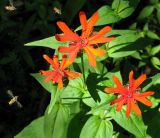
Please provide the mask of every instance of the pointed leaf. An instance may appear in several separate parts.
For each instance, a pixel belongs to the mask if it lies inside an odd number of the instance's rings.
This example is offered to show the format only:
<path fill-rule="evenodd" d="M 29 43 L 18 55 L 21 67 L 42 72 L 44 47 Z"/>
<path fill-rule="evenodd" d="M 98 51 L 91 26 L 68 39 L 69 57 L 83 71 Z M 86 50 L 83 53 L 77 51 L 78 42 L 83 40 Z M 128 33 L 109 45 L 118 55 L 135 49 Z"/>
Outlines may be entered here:
<path fill-rule="evenodd" d="M 67 134 L 67 128 L 70 120 L 70 116 L 69 109 L 68 107 L 61 104 L 57 104 L 59 103 L 55 104 L 50 113 L 48 113 L 47 109 L 46 111 L 44 121 L 45 121 L 44 123 L 44 127 L 45 137 L 48 138 L 65 138 Z"/>
<path fill-rule="evenodd" d="M 47 47 L 52 49 L 56 49 L 57 50 L 59 46 L 67 45 L 67 43 L 58 41 L 54 38 L 56 37 L 50 37 L 43 39 L 31 42 L 30 42 L 24 45 L 27 46 L 32 46 Z"/>
<path fill-rule="evenodd" d="M 89 118 L 83 128 L 80 135 L 80 138 L 86 138 L 84 137 L 89 138 L 112 138 L 113 128 L 112 123 L 110 121 L 106 120 L 104 120 L 100 118 L 97 116 L 93 116 Z"/>
<path fill-rule="evenodd" d="M 123 107 L 122 110 L 119 112 L 117 112 L 115 108 L 112 108 L 111 112 L 110 113 L 111 117 L 122 127 L 134 135 L 138 138 L 146 138 L 146 134 L 147 126 L 145 126 L 143 121 L 142 118 L 137 116 L 136 114 L 132 112 L 128 118 L 126 116 L 126 111 Z"/>
<path fill-rule="evenodd" d="M 112 9 L 114 9 L 115 13 L 122 18 L 125 18 L 129 16 L 133 13 L 137 6 L 139 2 L 139 0 L 114 0 L 112 4 Z"/>
<path fill-rule="evenodd" d="M 36 119 L 33 121 L 27 126 L 18 134 L 14 137 L 16 138 L 45 138 L 43 128 L 44 121 L 44 117 L 39 117 L 41 118 Z"/>
<path fill-rule="evenodd" d="M 41 86 L 49 92 L 51 93 L 55 91 L 56 91 L 57 86 L 54 86 L 52 82 L 50 81 L 46 83 L 47 82 L 44 82 L 45 77 L 43 76 L 39 73 L 32 73 L 31 76 L 33 76 L 41 85 Z"/>
<path fill-rule="evenodd" d="M 149 5 L 149 6 L 144 7 L 139 16 L 138 17 L 139 20 L 141 20 L 150 16 L 152 13 L 154 9 L 154 6 Z"/>

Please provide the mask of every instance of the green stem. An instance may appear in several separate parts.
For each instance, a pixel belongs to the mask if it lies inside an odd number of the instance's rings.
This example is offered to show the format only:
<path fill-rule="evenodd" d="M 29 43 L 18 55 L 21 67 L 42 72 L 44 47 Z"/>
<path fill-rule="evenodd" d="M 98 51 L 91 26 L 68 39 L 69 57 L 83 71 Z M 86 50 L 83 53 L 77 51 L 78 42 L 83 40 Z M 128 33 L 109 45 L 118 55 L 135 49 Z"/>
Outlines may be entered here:
<path fill-rule="evenodd" d="M 86 83 L 85 75 L 84 64 L 83 53 L 81 53 L 81 58 L 82 70 L 83 77 L 84 83 L 84 87 Z"/>
<path fill-rule="evenodd" d="M 102 70 L 101 71 L 101 75 L 103 75 L 105 67 L 105 62 L 103 62 Z M 107 51 L 106 47 L 110 46 L 109 45 L 109 41 L 105 47 L 105 51 L 106 49 Z"/>
<path fill-rule="evenodd" d="M 76 97 L 78 98 L 74 97 L 62 98 L 60 99 L 84 99 L 91 98 L 91 96 L 87 96 L 89 97 L 84 97 L 80 98 Z"/>

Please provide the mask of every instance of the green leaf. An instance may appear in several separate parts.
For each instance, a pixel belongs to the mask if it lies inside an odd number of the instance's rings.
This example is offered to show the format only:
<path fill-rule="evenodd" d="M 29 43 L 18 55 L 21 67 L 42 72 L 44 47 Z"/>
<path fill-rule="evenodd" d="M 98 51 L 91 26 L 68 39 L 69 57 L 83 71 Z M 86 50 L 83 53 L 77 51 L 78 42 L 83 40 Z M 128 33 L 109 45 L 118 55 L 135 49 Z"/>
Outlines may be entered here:
<path fill-rule="evenodd" d="M 106 5 L 106 6 L 101 7 L 98 11 L 98 12 L 100 16 L 98 22 L 97 21 L 96 26 L 108 24 L 117 22 L 121 19 L 110 7 Z"/>
<path fill-rule="evenodd" d="M 136 34 L 138 32 L 135 30 L 112 30 L 106 34 L 105 37 L 113 35 L 121 35 L 132 34 Z"/>
<path fill-rule="evenodd" d="M 68 125 L 69 125 L 69 122 L 71 118 L 70 117 L 70 110 L 68 106 L 63 105 L 59 103 L 56 103 L 52 109 L 52 110 L 49 114 L 47 110 L 46 111 L 44 121 L 44 127 L 45 137 L 48 138 L 66 138 Z"/>
<path fill-rule="evenodd" d="M 91 110 L 86 114 L 91 114 L 101 116 L 103 117 L 104 116 L 106 117 L 108 115 L 108 111 L 109 113 L 111 108 L 110 104 L 112 100 L 116 98 L 116 96 L 112 94 L 107 93 L 99 91 L 98 93 L 100 97 L 101 101 L 100 99 L 100 102 L 96 102 L 92 99 L 94 98 L 89 98 L 83 99 L 83 102 L 87 105 L 91 107 Z"/>
<path fill-rule="evenodd" d="M 86 81 L 87 88 L 91 96 L 96 102 L 99 101 L 100 101 L 100 96 L 99 98 L 98 92 L 99 90 L 103 90 L 104 88 L 102 85 L 101 87 L 99 83 L 103 80 L 104 80 L 106 79 L 101 76 L 95 73 L 90 73 L 87 78 Z"/>
<path fill-rule="evenodd" d="M 160 73 L 157 74 L 147 79 L 143 84 L 144 87 L 143 87 L 142 91 L 147 91 L 149 89 L 157 90 L 159 88 L 160 82 Z"/>
<path fill-rule="evenodd" d="M 149 5 L 149 6 L 144 7 L 140 13 L 140 15 L 138 17 L 139 20 L 142 20 L 150 16 L 152 13 L 154 9 L 154 6 Z"/>
<path fill-rule="evenodd" d="M 114 9 L 115 13 L 117 13 L 119 17 L 124 18 L 128 17 L 129 16 L 133 13 L 137 6 L 139 2 L 139 0 L 114 0 L 112 4 L 112 9 Z"/>
<path fill-rule="evenodd" d="M 54 86 L 52 82 L 50 81 L 46 83 L 44 82 L 45 76 L 44 76 L 39 73 L 32 73 L 31 76 L 33 76 L 41 85 L 41 86 L 49 92 L 52 93 L 56 91 L 57 86 Z"/>
<path fill-rule="evenodd" d="M 146 34 L 149 38 L 157 40 L 160 40 L 160 37 L 155 33 L 151 31 L 147 31 L 147 34 Z"/>
<path fill-rule="evenodd" d="M 47 82 L 44 82 L 45 77 L 39 73 L 35 73 L 30 75 L 33 76 L 41 85 L 41 86 L 49 92 L 51 93 L 51 98 L 49 106 L 48 113 L 50 113 L 55 103 L 59 100 L 59 95 L 60 97 L 61 92 L 57 86 L 58 85 L 52 85 L 54 84 L 50 81 L 46 83 Z"/>
<path fill-rule="evenodd" d="M 136 114 L 132 112 L 128 118 L 126 116 L 126 111 L 123 107 L 122 110 L 119 112 L 117 112 L 115 108 L 112 108 L 111 112 L 110 113 L 111 117 L 122 127 L 134 135 L 138 138 L 146 138 L 146 132 L 147 128 L 144 124 L 142 118 L 137 116 Z"/>
<path fill-rule="evenodd" d="M 96 67 L 92 68 L 90 68 L 90 71 L 94 73 L 101 74 L 102 74 L 107 72 L 107 67 L 106 69 L 105 65 L 100 62 L 97 62 Z"/>
<path fill-rule="evenodd" d="M 39 117 L 41 118 L 36 119 L 33 121 L 27 126 L 18 134 L 14 137 L 16 138 L 45 138 L 43 128 L 44 121 L 44 117 Z"/>
<path fill-rule="evenodd" d="M 100 118 L 97 116 L 93 116 L 89 118 L 83 128 L 80 135 L 80 138 L 86 138 L 84 137 L 89 138 L 112 138 L 113 131 L 113 127 L 111 122 L 107 120 L 104 120 Z"/>
<path fill-rule="evenodd" d="M 60 94 L 61 92 L 57 86 L 57 89 L 53 92 L 51 94 L 51 98 L 48 110 L 48 113 L 50 113 L 55 104 L 59 99 Z"/>
<path fill-rule="evenodd" d="M 115 83 L 112 78 L 114 75 L 118 77 L 121 82 L 122 82 L 122 77 L 120 73 L 119 68 L 115 68 L 115 69 L 107 73 L 104 77 L 107 77 L 109 79 L 106 79 L 103 81 L 102 82 L 104 86 L 109 87 L 114 87 Z"/>
<path fill-rule="evenodd" d="M 43 47 L 47 47 L 52 49 L 56 49 L 57 50 L 59 46 L 67 45 L 67 43 L 58 41 L 54 38 L 56 37 L 50 37 L 40 40 L 35 41 L 25 44 L 25 46 L 34 46 Z"/>
<path fill-rule="evenodd" d="M 155 46 L 151 49 L 150 54 L 153 56 L 160 52 L 160 45 L 156 45 L 158 46 Z"/>
<path fill-rule="evenodd" d="M 160 70 L 160 62 L 159 58 L 155 57 L 153 57 L 152 56 L 151 61 L 153 65 L 156 69 Z"/>
<path fill-rule="evenodd" d="M 120 36 L 118 37 L 114 40 L 109 43 L 109 48 L 108 53 L 109 57 L 115 57 L 117 58 L 127 56 L 134 54 L 137 50 L 139 50 L 143 49 L 151 43 L 151 41 L 149 39 L 141 37 L 141 35 L 139 34 L 125 34 L 127 35 Z"/>
<path fill-rule="evenodd" d="M 80 98 L 81 100 L 81 98 L 86 91 L 84 88 L 84 83 L 82 78 L 80 77 L 77 78 L 73 80 L 70 80 L 69 83 L 65 89 L 64 87 L 64 89 L 61 93 L 60 98 L 61 98 L 63 102 L 68 103 L 72 103 L 78 101 Z"/>
<path fill-rule="evenodd" d="M 159 104 L 159 102 L 160 104 L 159 99 L 154 98 L 153 96 L 149 96 L 148 98 L 152 103 L 151 109 L 152 108 L 156 108 Z"/>

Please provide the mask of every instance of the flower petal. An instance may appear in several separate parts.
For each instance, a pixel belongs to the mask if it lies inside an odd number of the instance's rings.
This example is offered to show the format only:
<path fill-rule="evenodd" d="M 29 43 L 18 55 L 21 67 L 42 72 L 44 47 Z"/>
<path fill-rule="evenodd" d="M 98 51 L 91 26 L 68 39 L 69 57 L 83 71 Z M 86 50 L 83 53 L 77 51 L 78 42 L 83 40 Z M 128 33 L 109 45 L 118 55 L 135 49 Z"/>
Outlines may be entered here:
<path fill-rule="evenodd" d="M 71 61 L 69 62 L 73 62 L 77 56 L 77 55 L 81 48 L 81 46 L 77 45 L 73 47 L 75 47 L 75 48 L 70 54 L 69 60 Z"/>
<path fill-rule="evenodd" d="M 131 112 L 131 100 L 128 100 L 127 102 L 126 113 L 126 117 L 130 117 L 129 116 Z"/>
<path fill-rule="evenodd" d="M 115 39 L 114 37 L 110 37 L 104 38 L 105 37 L 102 37 L 89 41 L 89 44 L 91 44 L 104 43 L 109 42 Z"/>
<path fill-rule="evenodd" d="M 71 46 L 73 45 L 66 47 L 68 46 L 60 46 L 59 45 L 58 52 L 63 53 L 70 53 L 74 51 L 76 47 L 77 46 Z"/>
<path fill-rule="evenodd" d="M 119 88 L 120 86 L 120 88 L 123 87 L 123 86 L 118 77 L 117 76 L 113 76 L 112 78 L 114 82 L 115 82 L 117 87 Z"/>
<path fill-rule="evenodd" d="M 98 12 L 95 12 L 91 17 L 87 25 L 87 29 L 85 35 L 88 36 L 91 34 L 94 24 L 95 25 L 99 18 L 99 16 Z"/>
<path fill-rule="evenodd" d="M 115 88 L 105 88 L 104 91 L 108 93 L 108 92 L 111 93 L 119 93 L 119 89 Z"/>
<path fill-rule="evenodd" d="M 62 78 L 59 78 L 58 81 L 58 85 L 59 89 L 63 89 L 63 83 Z"/>
<path fill-rule="evenodd" d="M 58 56 L 56 55 L 53 56 L 53 61 L 55 64 L 56 69 L 60 68 L 59 67 L 59 65 Z"/>
<path fill-rule="evenodd" d="M 116 99 L 112 100 L 111 104 L 119 103 L 120 101 L 124 100 L 125 100 L 123 96 L 120 97 Z M 126 101 L 124 101 L 124 102 L 125 102 Z"/>
<path fill-rule="evenodd" d="M 84 49 L 88 57 L 89 63 L 91 66 L 96 67 L 96 62 L 94 54 L 86 47 L 84 47 Z"/>
<path fill-rule="evenodd" d="M 82 37 L 85 31 L 86 31 L 87 25 L 87 21 L 85 12 L 81 11 L 79 14 L 80 22 L 82 26 Z"/>
<path fill-rule="evenodd" d="M 60 67 L 63 71 L 65 69 L 64 66 L 66 63 L 67 59 L 67 55 L 63 55 L 62 58 L 61 65 L 60 63 Z"/>
<path fill-rule="evenodd" d="M 98 48 L 93 48 L 90 46 L 86 46 L 85 49 L 86 49 L 92 53 L 93 55 L 98 56 L 104 56 L 106 54 L 106 50 L 105 50 Z"/>
<path fill-rule="evenodd" d="M 120 111 L 121 110 L 123 105 L 124 105 L 125 101 L 126 100 L 121 100 L 121 101 L 117 103 L 116 111 Z"/>
<path fill-rule="evenodd" d="M 57 69 L 59 65 L 60 64 L 56 64 L 58 63 L 53 60 L 48 56 L 44 54 L 43 57 L 47 62 L 51 64 L 54 69 Z M 54 58 L 58 58 L 57 54 L 56 56 L 55 54 Z"/>
<path fill-rule="evenodd" d="M 141 111 L 138 106 L 139 105 L 137 105 L 133 102 L 131 102 L 131 107 L 135 112 L 138 116 L 141 116 Z"/>
<path fill-rule="evenodd" d="M 58 26 L 61 30 L 62 31 L 66 34 L 64 35 L 69 35 L 70 38 L 74 39 L 74 41 L 79 41 L 80 39 L 80 37 L 75 33 L 63 22 L 60 21 L 58 22 L 57 23 Z"/>
<path fill-rule="evenodd" d="M 134 81 L 134 86 L 132 87 L 137 88 L 144 82 L 145 79 L 146 81 L 146 75 L 144 74 L 142 74 L 139 78 Z"/>
<path fill-rule="evenodd" d="M 40 70 L 40 73 L 45 76 L 46 76 L 46 79 L 43 81 L 47 82 L 51 80 L 52 80 L 55 75 L 55 72 L 51 71 L 48 71 Z"/>
<path fill-rule="evenodd" d="M 66 71 L 64 72 L 66 77 L 68 77 L 70 79 L 74 79 L 81 76 L 81 73 L 69 71 L 68 70 L 64 70 Z"/>
<path fill-rule="evenodd" d="M 129 76 L 129 87 L 132 88 L 133 88 L 134 81 L 133 74 L 134 76 L 134 72 L 132 71 L 130 71 Z"/>
<path fill-rule="evenodd" d="M 55 34 L 56 41 L 57 40 L 63 42 L 72 41 L 76 41 L 78 39 L 74 39 L 76 38 L 71 36 L 73 35 L 65 34 Z"/>
<path fill-rule="evenodd" d="M 148 106 L 152 106 L 152 102 L 147 99 L 144 97 L 135 97 L 136 100 Z"/>
<path fill-rule="evenodd" d="M 107 27 L 102 28 L 97 34 L 90 37 L 89 40 L 91 40 L 89 41 L 94 40 L 103 36 L 107 33 L 112 29 L 110 26 L 105 26 Z"/>
<path fill-rule="evenodd" d="M 134 97 L 145 97 L 153 95 L 155 92 L 151 91 L 146 91 L 148 92 L 138 93 L 134 94 Z"/>

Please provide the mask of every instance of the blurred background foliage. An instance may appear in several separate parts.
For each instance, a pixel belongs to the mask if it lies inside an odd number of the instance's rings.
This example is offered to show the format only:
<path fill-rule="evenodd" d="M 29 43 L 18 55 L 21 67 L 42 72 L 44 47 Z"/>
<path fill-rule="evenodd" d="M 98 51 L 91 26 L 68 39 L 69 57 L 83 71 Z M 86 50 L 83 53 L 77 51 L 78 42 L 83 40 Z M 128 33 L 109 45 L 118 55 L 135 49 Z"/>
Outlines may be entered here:
<path fill-rule="evenodd" d="M 46 64 L 42 58 L 42 54 L 47 53 L 52 53 L 55 52 L 48 48 L 38 47 L 24 47 L 25 43 L 44 38 L 51 36 L 59 32 L 56 25 L 56 21 L 61 20 L 65 21 L 71 28 L 75 28 L 79 26 L 78 13 L 80 10 L 84 10 L 89 18 L 94 12 L 102 6 L 107 4 L 111 5 L 113 0 L 51 0 L 0 0 L 0 45 L 1 49 L 0 60 L 0 104 L 1 102 L 0 111 L 0 136 L 3 138 L 11 138 L 34 119 L 43 114 L 49 101 L 49 97 L 47 92 L 29 75 L 29 73 L 38 71 L 43 68 L 47 68 Z M 129 70 L 128 66 L 132 67 L 148 74 L 149 75 L 155 75 L 160 69 L 160 46 L 159 42 L 160 36 L 160 4 L 159 0 L 151 0 L 145 1 L 141 0 L 138 5 L 134 13 L 129 17 L 111 26 L 117 29 L 125 29 L 138 30 L 142 36 L 146 38 L 147 47 L 138 51 L 129 57 L 127 58 L 120 57 L 118 60 L 110 58 L 106 60 L 108 69 L 112 69 L 117 66 L 120 66 L 122 73 L 127 70 Z M 11 106 L 8 105 L 9 98 L 6 92 L 8 90 L 12 90 L 14 95 L 18 95 L 23 108 L 19 108 L 15 105 Z"/>

